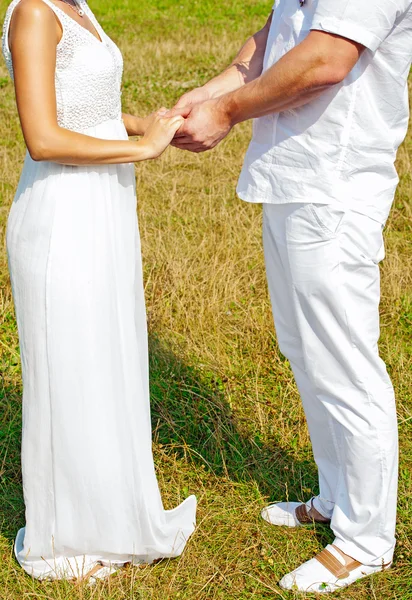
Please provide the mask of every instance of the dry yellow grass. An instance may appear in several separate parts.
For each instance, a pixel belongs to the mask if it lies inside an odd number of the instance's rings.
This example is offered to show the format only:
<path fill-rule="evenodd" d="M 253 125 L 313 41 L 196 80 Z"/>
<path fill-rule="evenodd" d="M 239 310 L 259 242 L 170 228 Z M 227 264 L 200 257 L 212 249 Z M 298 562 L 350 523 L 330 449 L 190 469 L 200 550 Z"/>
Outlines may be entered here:
<path fill-rule="evenodd" d="M 21 387 L 17 337 L 6 265 L 4 231 L 8 209 L 16 187 L 24 151 L 11 88 L 3 64 L 0 68 L 0 211 L 1 241 L 0 270 L 0 350 L 1 386 L 0 489 L 1 523 L 0 599 L 4 600 L 38 598 L 58 600 L 96 599 L 189 600 L 293 598 L 276 587 L 279 577 L 332 539 L 327 529 L 290 531 L 276 530 L 259 521 L 259 511 L 267 499 L 305 499 L 316 489 L 316 475 L 301 407 L 288 364 L 278 352 L 266 288 L 260 232 L 261 208 L 241 203 L 235 196 L 235 185 L 250 132 L 249 124 L 242 125 L 212 153 L 196 156 L 170 149 L 158 160 L 136 166 L 151 348 L 151 381 L 156 464 L 166 507 L 170 507 L 191 492 L 199 498 L 199 527 L 182 558 L 142 569 L 130 568 L 91 589 L 62 582 L 41 584 L 24 575 L 12 558 L 12 539 L 24 519 L 19 468 L 20 405 Z M 271 3 L 248 0 L 222 4 L 209 0 L 200 1 L 146 0 L 142 2 L 91 0 L 108 31 L 120 44 L 125 56 L 124 105 L 128 111 L 143 114 L 162 105 L 170 106 L 180 93 L 213 75 L 230 60 L 242 40 L 263 22 Z M 411 439 L 412 423 L 411 326 L 412 304 L 411 230 L 412 226 L 410 165 L 412 144 L 410 135 L 399 154 L 401 184 L 386 232 L 387 258 L 382 265 L 382 355 L 388 363 L 397 393 L 402 448 L 397 557 L 394 572 L 363 581 L 339 596 L 345 599 L 412 599 Z M 0 10 L 3 14 L 7 3 L 0 1 Z"/>

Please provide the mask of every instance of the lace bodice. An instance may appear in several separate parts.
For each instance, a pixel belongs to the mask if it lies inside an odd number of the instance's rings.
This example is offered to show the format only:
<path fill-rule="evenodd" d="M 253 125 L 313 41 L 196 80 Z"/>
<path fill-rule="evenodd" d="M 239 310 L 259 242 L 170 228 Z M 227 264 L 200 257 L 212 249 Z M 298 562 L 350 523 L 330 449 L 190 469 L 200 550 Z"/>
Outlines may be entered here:
<path fill-rule="evenodd" d="M 123 66 L 122 56 L 118 48 L 102 29 L 85 0 L 80 0 L 83 9 L 92 22 L 102 41 L 97 38 L 49 0 L 43 0 L 55 13 L 61 24 L 63 32 L 62 37 L 57 47 L 55 85 L 56 89 L 57 115 L 59 125 L 70 130 L 81 131 L 109 120 L 121 118 L 121 82 Z M 8 34 L 11 17 L 14 9 L 20 0 L 13 0 L 8 9 L 4 23 L 2 44 L 6 65 L 13 79 L 12 57 L 8 46 Z"/>

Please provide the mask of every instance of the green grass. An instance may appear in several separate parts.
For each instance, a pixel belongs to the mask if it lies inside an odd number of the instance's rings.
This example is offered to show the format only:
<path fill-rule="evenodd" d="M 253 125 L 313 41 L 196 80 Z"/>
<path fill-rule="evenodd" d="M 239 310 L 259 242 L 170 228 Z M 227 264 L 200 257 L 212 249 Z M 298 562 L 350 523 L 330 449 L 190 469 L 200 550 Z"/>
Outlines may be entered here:
<path fill-rule="evenodd" d="M 139 164 L 136 169 L 150 339 L 151 385 L 155 460 L 165 505 L 168 509 L 192 492 L 199 498 L 198 527 L 182 558 L 148 567 L 127 569 L 91 589 L 65 582 L 39 583 L 26 576 L 12 558 L 12 544 L 17 528 L 24 523 L 19 450 L 21 426 L 21 379 L 17 336 L 5 255 L 5 228 L 8 210 L 16 187 L 24 151 L 11 85 L 3 64 L 0 68 L 0 367 L 1 371 L 0 458 L 0 598 L 4 600 L 37 598 L 55 600 L 99 599 L 192 600 L 294 598 L 276 586 L 279 578 L 333 539 L 327 528 L 292 530 L 274 529 L 259 520 L 259 511 L 267 500 L 306 499 L 317 490 L 316 473 L 301 405 L 287 362 L 279 353 L 273 329 L 262 258 L 260 207 L 246 205 L 235 198 L 235 185 L 250 134 L 250 124 L 241 125 L 214 152 L 197 156 L 170 149 L 157 161 Z M 125 57 L 124 109 L 142 115 L 162 105 L 171 106 L 181 93 L 205 81 L 227 64 L 245 37 L 262 25 L 272 3 L 249 0 L 231 2 L 174 0 L 90 0 L 108 33 L 119 43 Z M 399 154 L 400 187 L 386 232 L 387 257 L 382 266 L 381 353 L 387 363 L 397 392 L 401 445 L 398 541 L 394 570 L 365 580 L 337 595 L 344 600 L 412 599 L 412 371 L 411 367 L 412 333 L 412 211 L 410 207 L 412 139 L 409 135 Z M 7 4 L 0 0 L 1 15 Z"/>

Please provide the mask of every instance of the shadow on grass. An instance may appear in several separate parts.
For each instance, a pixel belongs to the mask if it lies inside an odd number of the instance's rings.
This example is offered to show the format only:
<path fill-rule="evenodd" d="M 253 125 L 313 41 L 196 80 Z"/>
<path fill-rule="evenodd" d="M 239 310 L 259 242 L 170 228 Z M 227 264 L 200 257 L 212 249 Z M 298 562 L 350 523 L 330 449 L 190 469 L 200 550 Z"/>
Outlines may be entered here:
<path fill-rule="evenodd" d="M 17 530 L 24 522 L 24 507 L 21 477 L 20 447 L 21 437 L 21 389 L 14 386 L 4 377 L 0 390 L 0 529 L 1 535 L 10 541 L 14 541 Z"/>
<path fill-rule="evenodd" d="M 258 436 L 254 436 L 252 426 L 249 434 L 239 427 L 234 414 L 224 397 L 224 383 L 214 376 L 206 380 L 205 375 L 196 369 L 183 363 L 156 338 L 150 337 L 150 365 L 152 416 L 155 437 L 162 444 L 170 444 L 192 459 L 195 464 L 202 464 L 216 476 L 224 476 L 238 482 L 254 481 L 262 494 L 276 501 L 288 498 L 294 500 L 307 498 L 310 490 L 317 489 L 317 472 L 312 459 L 298 461 L 275 443 L 264 444 Z"/>
<path fill-rule="evenodd" d="M 311 460 L 296 460 L 276 444 L 264 445 L 259 438 L 241 432 L 234 415 L 224 397 L 224 384 L 214 375 L 207 376 L 195 368 L 184 364 L 155 337 L 150 337 L 151 400 L 154 437 L 159 443 L 172 446 L 174 451 L 190 457 L 194 464 L 202 465 L 217 477 L 225 477 L 237 482 L 255 482 L 261 494 L 277 501 L 282 499 L 301 500 L 308 498 L 317 485 L 316 468 Z M 1 411 L 0 416 L 0 520 L 1 534 L 10 541 L 14 540 L 17 529 L 24 524 L 24 506 L 22 492 L 20 463 L 21 415 L 21 390 L 10 383 L 0 388 Z M 322 527 L 318 533 L 323 536 Z M 16 379 L 16 374 L 8 382 Z"/>

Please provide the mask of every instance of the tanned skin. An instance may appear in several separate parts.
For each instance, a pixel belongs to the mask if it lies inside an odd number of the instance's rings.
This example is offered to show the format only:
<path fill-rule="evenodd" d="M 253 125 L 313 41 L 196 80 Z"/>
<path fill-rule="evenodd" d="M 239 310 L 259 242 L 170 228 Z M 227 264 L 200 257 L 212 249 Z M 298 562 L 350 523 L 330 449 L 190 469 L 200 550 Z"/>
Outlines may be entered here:
<path fill-rule="evenodd" d="M 365 47 L 345 38 L 319 31 L 311 31 L 304 40 L 263 73 L 263 61 L 272 17 L 272 13 L 264 27 L 246 42 L 231 65 L 222 73 L 201 87 L 183 95 L 169 115 L 183 115 L 187 119 L 179 130 L 173 142 L 177 147 L 195 152 L 201 152 L 213 148 L 226 136 L 235 124 L 249 119 L 296 108 L 308 103 L 333 86 L 343 81 L 356 64 Z"/>
<path fill-rule="evenodd" d="M 170 143 L 184 119 L 179 115 L 165 116 L 165 107 L 145 119 L 123 114 L 123 119 L 128 135 L 144 135 L 139 141 L 103 140 L 64 129 L 58 125 L 55 86 L 56 52 L 57 46 L 62 36 L 61 26 L 54 12 L 41 0 L 21 0 L 14 11 L 10 26 L 9 37 L 9 45 L 12 55 L 17 105 L 23 132 L 28 150 L 32 158 L 37 161 L 50 161 L 63 164 L 79 165 L 109 164 L 134 162 L 158 157 Z M 64 3 L 54 0 L 58 6 L 98 38 L 98 34 L 93 25 L 86 15 L 82 19 Z"/>

